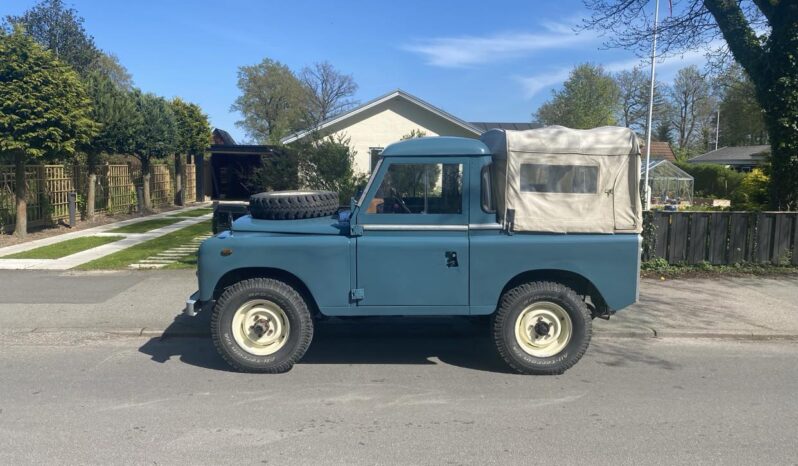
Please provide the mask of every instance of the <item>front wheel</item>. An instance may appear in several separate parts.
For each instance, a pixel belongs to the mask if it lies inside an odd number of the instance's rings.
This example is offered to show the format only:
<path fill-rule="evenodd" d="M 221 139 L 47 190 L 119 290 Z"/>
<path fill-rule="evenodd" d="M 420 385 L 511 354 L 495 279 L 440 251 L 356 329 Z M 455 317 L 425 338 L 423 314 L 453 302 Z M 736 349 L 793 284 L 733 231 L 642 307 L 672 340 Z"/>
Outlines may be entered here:
<path fill-rule="evenodd" d="M 307 304 L 300 294 L 288 284 L 274 279 L 257 278 L 239 282 L 224 291 L 215 306 L 211 322 L 212 337 L 215 345 L 223 359 L 235 369 L 244 372 L 279 373 L 288 371 L 304 355 L 310 344 L 313 334 L 313 323 Z"/>
<path fill-rule="evenodd" d="M 545 282 L 531 282 L 519 286 L 510 290 L 503 295 L 500 306 L 493 318 L 493 337 L 499 353 L 509 366 L 520 373 L 544 375 L 560 374 L 578 362 L 588 347 L 592 331 L 592 323 L 589 310 L 584 302 L 573 290 L 559 283 Z"/>

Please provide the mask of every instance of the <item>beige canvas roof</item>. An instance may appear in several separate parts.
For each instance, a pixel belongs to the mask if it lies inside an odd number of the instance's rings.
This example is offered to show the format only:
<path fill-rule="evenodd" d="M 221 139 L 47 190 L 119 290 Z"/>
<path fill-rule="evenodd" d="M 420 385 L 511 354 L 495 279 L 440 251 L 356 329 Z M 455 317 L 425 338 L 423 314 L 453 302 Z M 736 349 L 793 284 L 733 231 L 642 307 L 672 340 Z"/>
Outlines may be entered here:
<path fill-rule="evenodd" d="M 524 131 L 492 130 L 484 134 L 481 139 L 491 149 L 497 169 L 498 205 L 501 220 L 511 223 L 514 231 L 570 233 L 640 233 L 642 225 L 639 189 L 640 151 L 636 136 L 629 128 L 605 127 L 588 130 L 576 130 L 558 126 L 544 128 Z"/>

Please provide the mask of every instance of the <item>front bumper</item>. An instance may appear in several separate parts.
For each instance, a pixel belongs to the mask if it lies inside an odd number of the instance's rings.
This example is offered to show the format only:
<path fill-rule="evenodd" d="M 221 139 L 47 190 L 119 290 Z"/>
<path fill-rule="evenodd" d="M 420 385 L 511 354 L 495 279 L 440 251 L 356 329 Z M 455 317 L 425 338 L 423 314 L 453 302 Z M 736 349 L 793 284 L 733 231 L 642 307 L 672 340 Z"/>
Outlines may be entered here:
<path fill-rule="evenodd" d="M 212 307 L 215 301 L 199 301 L 199 291 L 196 291 L 187 299 L 183 313 L 188 316 L 196 316 L 198 312 L 208 309 Z"/>

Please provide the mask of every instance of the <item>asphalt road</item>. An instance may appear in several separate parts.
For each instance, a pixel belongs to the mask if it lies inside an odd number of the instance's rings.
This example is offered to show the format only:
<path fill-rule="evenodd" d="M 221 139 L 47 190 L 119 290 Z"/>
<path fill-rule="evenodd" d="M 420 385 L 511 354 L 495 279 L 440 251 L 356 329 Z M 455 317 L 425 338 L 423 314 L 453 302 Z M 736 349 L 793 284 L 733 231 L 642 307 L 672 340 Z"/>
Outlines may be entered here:
<path fill-rule="evenodd" d="M 420 332 L 401 324 L 375 335 L 357 324 L 321 326 L 306 359 L 289 373 L 275 376 L 238 374 L 228 371 L 207 339 L 155 339 L 25 333 L 0 340 L 0 464 L 54 463 L 137 464 L 237 463 L 248 464 L 506 464 L 513 462 L 559 464 L 795 464 L 798 452 L 795 435 L 798 424 L 798 342 L 745 342 L 687 339 L 596 339 L 581 362 L 561 377 L 530 377 L 506 373 L 478 329 L 453 332 L 441 329 Z"/>

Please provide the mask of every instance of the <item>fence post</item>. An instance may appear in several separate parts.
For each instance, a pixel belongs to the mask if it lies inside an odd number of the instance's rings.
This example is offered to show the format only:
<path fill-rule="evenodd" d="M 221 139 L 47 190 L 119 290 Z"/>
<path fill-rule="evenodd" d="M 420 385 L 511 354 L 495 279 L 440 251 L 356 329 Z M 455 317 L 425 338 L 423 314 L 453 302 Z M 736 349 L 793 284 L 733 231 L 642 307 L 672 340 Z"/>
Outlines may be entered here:
<path fill-rule="evenodd" d="M 69 223 L 70 229 L 76 225 L 76 204 L 77 194 L 75 191 L 71 191 L 67 194 L 68 206 Z"/>

